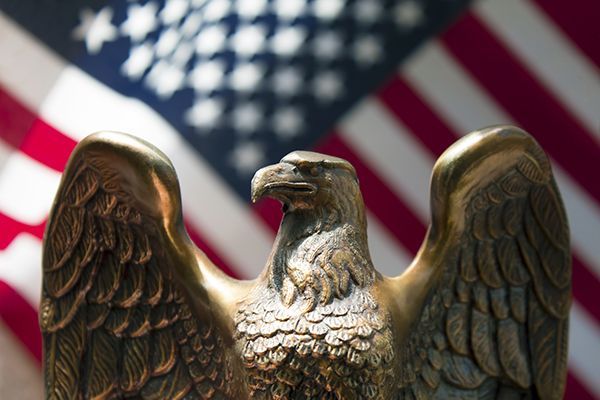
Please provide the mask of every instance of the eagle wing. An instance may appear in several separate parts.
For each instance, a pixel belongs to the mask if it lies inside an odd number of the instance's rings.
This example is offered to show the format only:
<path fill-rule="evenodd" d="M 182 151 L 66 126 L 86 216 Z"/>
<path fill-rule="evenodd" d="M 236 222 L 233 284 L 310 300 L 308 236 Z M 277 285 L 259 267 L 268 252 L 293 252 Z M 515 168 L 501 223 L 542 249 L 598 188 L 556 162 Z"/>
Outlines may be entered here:
<path fill-rule="evenodd" d="M 564 208 L 547 158 L 537 143 L 526 133 L 516 128 L 501 126 L 476 131 L 463 138 L 445 152 L 435 164 L 431 186 L 432 222 L 424 243 L 408 275 L 428 277 L 421 312 L 402 351 L 402 376 L 400 393 L 407 398 L 501 398 L 509 392 L 534 393 L 542 399 L 562 399 L 566 376 L 568 317 L 571 299 L 571 265 L 568 227 Z"/>
<path fill-rule="evenodd" d="M 227 337 L 214 315 L 218 312 L 202 284 L 201 257 L 183 229 L 178 182 L 173 168 L 166 156 L 148 143 L 124 134 L 100 133 L 88 137 L 79 144 L 71 156 L 54 203 L 45 236 L 43 262 L 43 283 L 40 322 L 43 334 L 46 395 L 47 399 L 67 399 L 84 398 L 99 399 L 131 397 L 147 399 L 185 399 L 228 397 L 232 371 L 225 343 Z"/>

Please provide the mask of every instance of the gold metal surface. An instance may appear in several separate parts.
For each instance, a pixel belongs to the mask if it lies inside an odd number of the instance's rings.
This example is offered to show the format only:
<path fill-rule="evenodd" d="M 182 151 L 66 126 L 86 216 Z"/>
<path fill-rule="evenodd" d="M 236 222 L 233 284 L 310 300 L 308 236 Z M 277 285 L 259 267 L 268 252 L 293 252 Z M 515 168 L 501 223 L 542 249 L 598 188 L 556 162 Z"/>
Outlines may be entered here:
<path fill-rule="evenodd" d="M 568 315 L 571 299 L 571 267 L 568 229 L 565 212 L 546 156 L 531 137 L 515 127 L 498 126 L 472 132 L 441 155 L 434 168 L 431 185 L 432 222 L 420 251 L 409 268 L 397 277 L 383 277 L 372 264 L 367 243 L 365 209 L 354 168 L 345 160 L 310 152 L 293 152 L 276 164 L 259 170 L 252 181 L 253 201 L 269 195 L 283 203 L 284 216 L 264 271 L 254 281 L 237 281 L 226 276 L 191 242 L 183 226 L 179 187 L 173 166 L 162 152 L 143 141 L 121 133 L 96 133 L 80 143 L 71 156 L 53 206 L 44 240 L 43 283 L 40 323 L 43 332 L 46 393 L 47 399 L 114 398 L 171 399 L 461 399 L 562 399 L 566 376 Z"/>

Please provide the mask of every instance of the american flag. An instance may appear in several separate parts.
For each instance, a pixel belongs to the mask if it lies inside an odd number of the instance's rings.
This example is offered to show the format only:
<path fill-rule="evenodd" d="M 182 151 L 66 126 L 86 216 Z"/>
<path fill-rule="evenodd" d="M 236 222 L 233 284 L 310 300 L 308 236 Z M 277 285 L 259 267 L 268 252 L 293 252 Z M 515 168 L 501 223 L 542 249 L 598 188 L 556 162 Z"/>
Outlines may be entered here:
<path fill-rule="evenodd" d="M 600 4 L 595 0 L 484 0 L 477 2 L 462 0 L 230 0 L 68 1 L 0 0 L 0 398 L 41 399 L 41 342 L 36 320 L 41 280 L 41 242 L 45 221 L 65 163 L 76 142 L 96 130 L 119 130 L 143 137 L 162 149 L 173 161 L 181 182 L 186 223 L 193 240 L 223 269 L 235 277 L 255 277 L 263 267 L 281 216 L 275 203 L 249 204 L 249 182 L 254 171 L 295 149 L 311 149 L 345 158 L 356 167 L 368 209 L 369 241 L 375 264 L 386 275 L 397 275 L 407 266 L 420 245 L 429 219 L 428 182 L 434 161 L 447 146 L 471 130 L 498 123 L 516 124 L 532 134 L 550 155 L 571 224 L 574 293 L 569 342 L 569 372 L 566 399 L 600 399 L 600 169 Z"/>

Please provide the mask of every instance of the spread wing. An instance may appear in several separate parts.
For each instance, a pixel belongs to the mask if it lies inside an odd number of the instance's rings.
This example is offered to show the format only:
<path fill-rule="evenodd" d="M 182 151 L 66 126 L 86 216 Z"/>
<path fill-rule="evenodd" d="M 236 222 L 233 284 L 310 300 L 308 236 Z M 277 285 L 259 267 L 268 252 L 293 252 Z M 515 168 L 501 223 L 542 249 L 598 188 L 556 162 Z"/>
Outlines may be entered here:
<path fill-rule="evenodd" d="M 183 228 L 178 184 L 174 169 L 164 154 L 147 143 L 124 134 L 100 133 L 85 139 L 75 150 L 65 171 L 51 214 L 45 237 L 43 264 L 43 284 L 40 323 L 43 335 L 46 394 L 48 399 L 90 398 L 97 399 L 132 397 L 147 399 L 188 399 L 230 396 L 227 381 L 232 379 L 232 370 L 224 343 L 226 336 L 214 316 L 216 310 L 203 286 L 197 251 Z"/>
<path fill-rule="evenodd" d="M 566 376 L 568 315 L 571 299 L 571 263 L 566 215 L 546 156 L 530 136 L 513 127 L 493 127 L 472 133 L 453 145 L 436 163 L 432 179 L 432 223 L 425 242 L 408 275 L 428 277 L 421 314 L 404 349 L 403 376 L 400 392 L 407 398 L 501 398 L 531 394 L 536 399 L 562 399 Z"/>

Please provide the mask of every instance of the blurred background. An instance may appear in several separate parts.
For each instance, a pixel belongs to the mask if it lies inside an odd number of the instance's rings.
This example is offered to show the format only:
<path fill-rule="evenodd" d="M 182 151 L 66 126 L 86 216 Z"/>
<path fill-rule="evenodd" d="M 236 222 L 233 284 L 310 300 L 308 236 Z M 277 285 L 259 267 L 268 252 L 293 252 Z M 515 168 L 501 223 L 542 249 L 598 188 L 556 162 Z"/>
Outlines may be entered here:
<path fill-rule="evenodd" d="M 67 158 L 77 141 L 97 130 L 119 130 L 143 137 L 164 151 L 173 161 L 181 181 L 185 218 L 191 237 L 220 267 L 233 276 L 252 279 L 262 269 L 282 215 L 275 203 L 249 204 L 249 184 L 254 171 L 296 149 L 316 150 L 345 158 L 356 166 L 368 211 L 370 246 L 377 269 L 388 275 L 397 275 L 408 265 L 420 245 L 429 221 L 428 180 L 434 162 L 444 149 L 469 131 L 493 124 L 514 124 L 530 132 L 550 155 L 571 223 L 574 298 L 571 317 L 568 399 L 600 399 L 600 115 L 600 3 L 596 0 L 488 0 L 475 2 L 463 0 L 184 0 L 116 1 L 0 0 L 0 399 L 42 399 L 41 342 L 36 320 L 41 281 L 41 240 L 47 215 Z"/>

